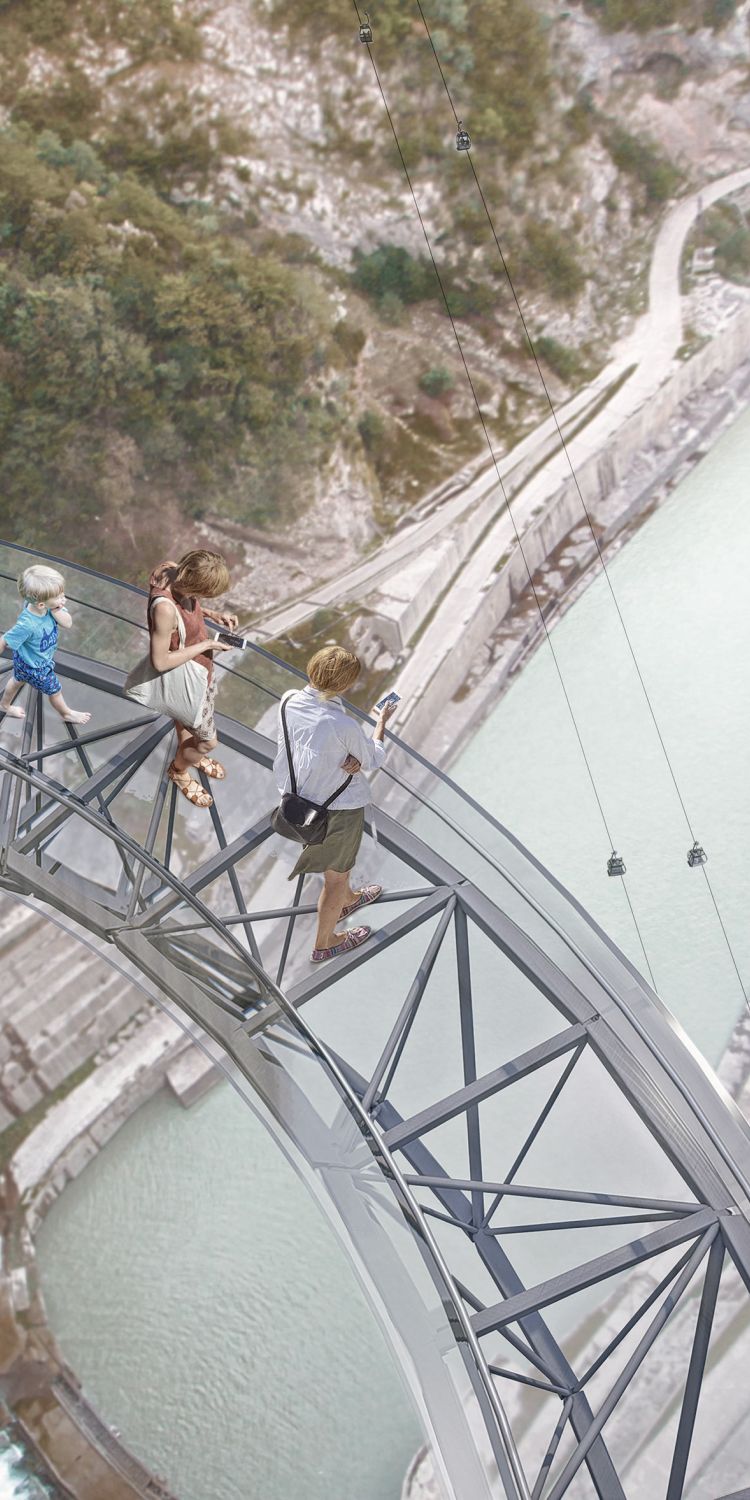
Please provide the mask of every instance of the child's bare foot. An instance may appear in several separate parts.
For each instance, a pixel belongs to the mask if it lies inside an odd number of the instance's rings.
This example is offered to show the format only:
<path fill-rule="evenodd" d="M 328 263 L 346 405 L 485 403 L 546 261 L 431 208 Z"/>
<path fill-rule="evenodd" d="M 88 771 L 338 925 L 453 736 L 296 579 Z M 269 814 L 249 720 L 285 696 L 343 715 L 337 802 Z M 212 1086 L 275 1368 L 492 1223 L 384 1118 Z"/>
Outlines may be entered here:
<path fill-rule="evenodd" d="M 63 721 L 78 724 L 83 724 L 90 721 L 91 715 L 89 712 L 85 712 L 70 710 L 62 715 Z"/>
<path fill-rule="evenodd" d="M 25 709 L 11 705 L 7 705 L 0 700 L 0 712 L 8 716 L 21 719 L 25 717 Z"/>

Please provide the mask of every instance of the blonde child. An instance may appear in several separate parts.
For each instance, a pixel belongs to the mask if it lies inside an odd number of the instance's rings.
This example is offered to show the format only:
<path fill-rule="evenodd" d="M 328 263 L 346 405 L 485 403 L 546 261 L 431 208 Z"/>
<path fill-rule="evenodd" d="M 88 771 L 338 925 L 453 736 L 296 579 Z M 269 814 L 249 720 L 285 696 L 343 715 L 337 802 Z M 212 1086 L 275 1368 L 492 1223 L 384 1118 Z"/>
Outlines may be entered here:
<path fill-rule="evenodd" d="M 35 564 L 23 570 L 18 579 L 18 591 L 25 604 L 15 625 L 0 638 L 0 653 L 6 645 L 12 650 L 13 672 L 0 701 L 0 712 L 11 717 L 25 718 L 25 710 L 12 704 L 23 683 L 27 683 L 49 697 L 51 705 L 66 722 L 81 724 L 88 722 L 91 714 L 70 709 L 64 700 L 60 682 L 54 670 L 54 659 L 58 638 L 58 627 L 69 628 L 73 622 L 66 606 L 64 577 L 57 571 L 47 566 Z"/>

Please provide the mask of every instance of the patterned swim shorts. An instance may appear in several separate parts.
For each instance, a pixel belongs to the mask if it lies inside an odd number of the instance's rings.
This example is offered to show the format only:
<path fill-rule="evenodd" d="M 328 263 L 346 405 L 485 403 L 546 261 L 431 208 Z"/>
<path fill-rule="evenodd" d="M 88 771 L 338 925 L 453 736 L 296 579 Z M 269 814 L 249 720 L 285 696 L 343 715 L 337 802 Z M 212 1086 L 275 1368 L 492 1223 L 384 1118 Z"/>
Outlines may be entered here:
<path fill-rule="evenodd" d="M 23 660 L 19 653 L 13 652 L 12 656 L 13 664 L 13 676 L 18 681 L 28 683 L 45 695 L 49 696 L 61 691 L 61 683 L 57 676 L 51 663 L 43 668 L 35 668 Z"/>

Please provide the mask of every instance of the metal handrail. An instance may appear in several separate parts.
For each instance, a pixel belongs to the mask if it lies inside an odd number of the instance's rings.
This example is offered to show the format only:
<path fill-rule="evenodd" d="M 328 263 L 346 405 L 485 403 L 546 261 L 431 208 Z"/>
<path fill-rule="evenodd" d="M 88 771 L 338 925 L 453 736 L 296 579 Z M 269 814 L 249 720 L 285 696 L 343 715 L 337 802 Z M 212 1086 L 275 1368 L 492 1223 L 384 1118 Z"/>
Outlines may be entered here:
<path fill-rule="evenodd" d="M 236 950 L 237 954 L 315 1056 L 319 1058 L 353 1119 L 386 1183 L 390 1180 L 399 1187 L 395 1197 L 407 1222 L 418 1223 L 420 1238 L 428 1249 L 472 1357 L 498 1427 L 519 1500 L 532 1500 L 506 1413 L 497 1392 L 488 1365 L 454 1279 L 431 1230 L 425 1213 L 411 1190 L 376 1121 L 370 1118 L 334 1057 L 275 981 L 242 945 L 225 932 L 220 920 L 182 881 L 132 838 L 42 773 L 34 771 L 16 757 L 0 748 L 0 769 L 33 790 L 41 792 L 84 821 L 171 887 L 172 891 Z M 387 1163 L 388 1172 L 382 1171 L 382 1162 Z M 234 1060 L 244 1073 L 240 1059 Z"/>
<path fill-rule="evenodd" d="M 44 558 L 49 562 L 58 563 L 62 566 L 70 568 L 87 575 L 140 594 L 144 592 L 140 587 L 123 580 L 119 580 L 84 565 L 35 548 L 3 539 L 0 543 L 1 546 L 27 555 Z"/>

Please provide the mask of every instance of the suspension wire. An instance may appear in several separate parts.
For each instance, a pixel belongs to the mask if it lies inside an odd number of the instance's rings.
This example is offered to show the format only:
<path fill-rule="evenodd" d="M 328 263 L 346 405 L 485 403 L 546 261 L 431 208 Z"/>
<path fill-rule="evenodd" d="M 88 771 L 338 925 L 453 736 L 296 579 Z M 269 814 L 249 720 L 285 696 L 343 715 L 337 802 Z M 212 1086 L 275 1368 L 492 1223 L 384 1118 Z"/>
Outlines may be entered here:
<path fill-rule="evenodd" d="M 635 651 L 611 578 L 610 574 L 554 404 L 533 342 L 525 315 L 482 188 L 470 153 L 466 153 L 474 180 L 500 260 L 544 394 L 559 440 L 561 450 L 567 464 L 585 516 L 598 557 L 665 761 L 693 844 L 697 842 L 692 824 Z M 750 1009 L 750 1000 L 705 864 L 701 864 L 701 869 L 746 1006 Z M 420 0 L 415 0 L 456 125 L 460 122 L 438 53 Z"/>
<path fill-rule="evenodd" d="M 497 478 L 504 505 L 513 528 L 546 639 L 549 646 L 559 682 L 602 821 L 610 850 L 615 851 L 615 846 L 591 766 L 587 754 L 541 603 L 500 471 L 498 462 L 448 299 L 404 156 L 369 40 L 367 50 L 388 121 L 442 297 Z M 627 902 L 653 988 L 658 989 L 641 931 L 624 876 L 620 877 Z M 352 0 L 359 24 L 361 24 L 358 0 Z"/>

